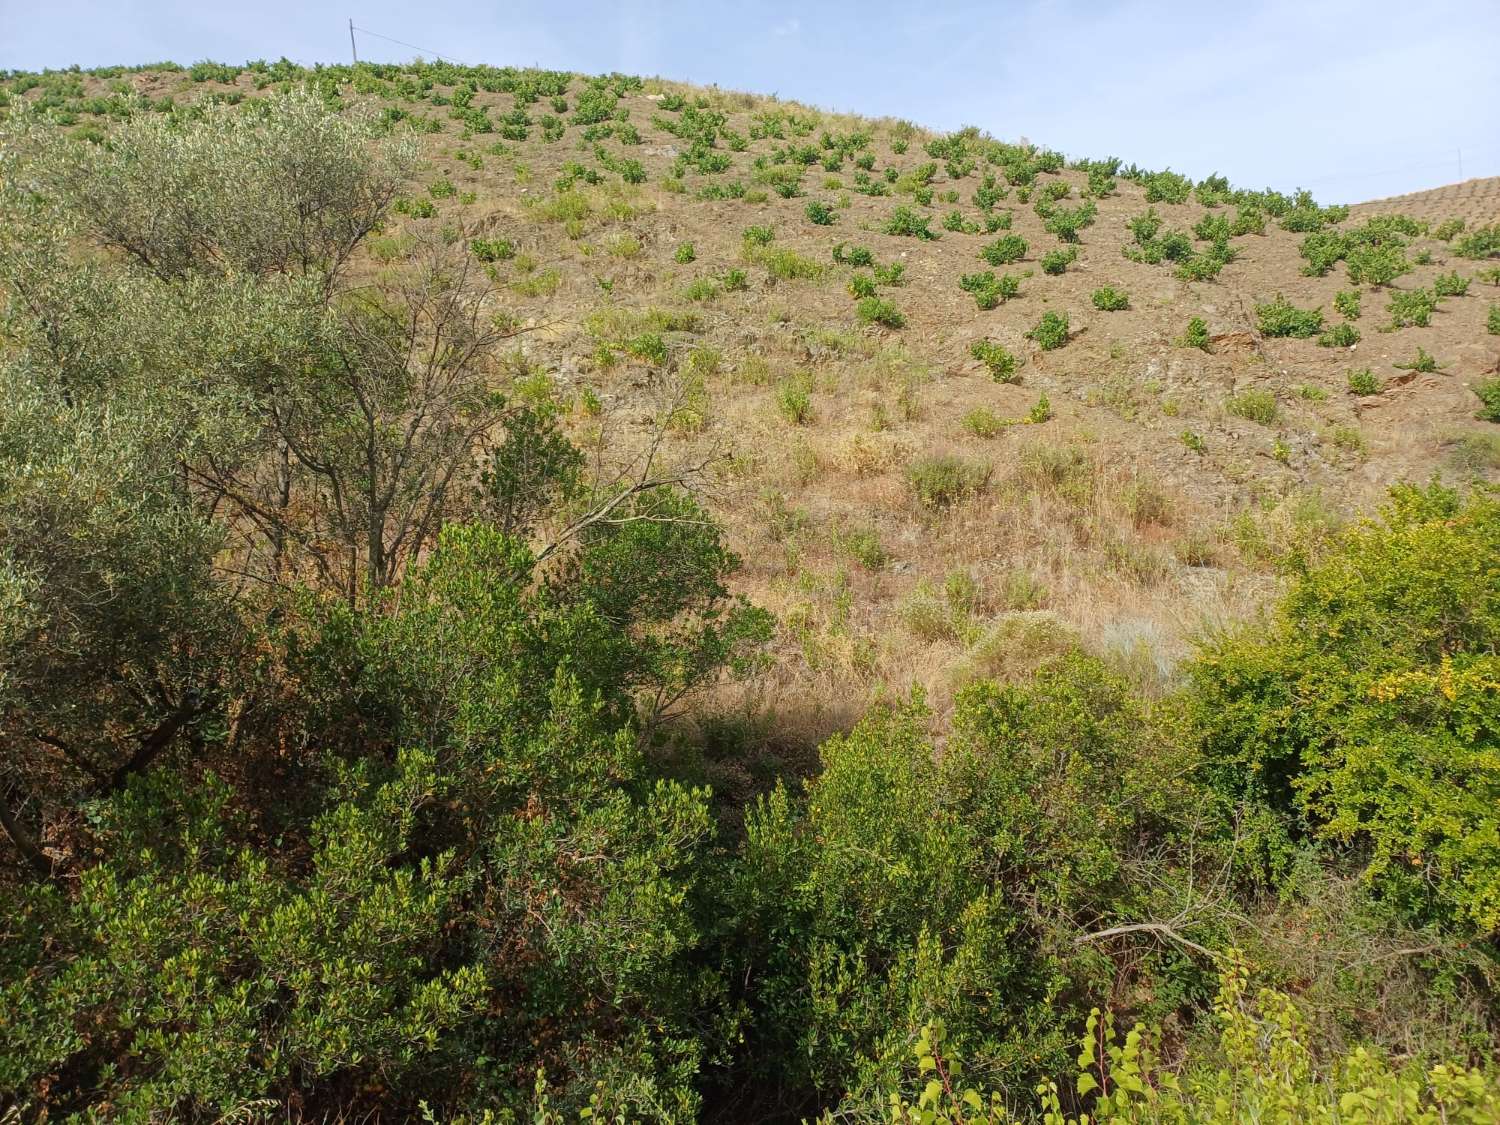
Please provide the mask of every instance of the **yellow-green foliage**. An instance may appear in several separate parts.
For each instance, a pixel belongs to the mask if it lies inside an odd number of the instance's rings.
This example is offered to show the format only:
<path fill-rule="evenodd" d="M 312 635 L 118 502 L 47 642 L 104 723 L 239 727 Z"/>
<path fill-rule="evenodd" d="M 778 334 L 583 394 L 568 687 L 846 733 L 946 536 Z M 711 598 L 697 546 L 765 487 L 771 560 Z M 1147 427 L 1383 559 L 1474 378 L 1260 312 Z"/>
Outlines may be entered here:
<path fill-rule="evenodd" d="M 1321 838 L 1366 852 L 1368 876 L 1415 921 L 1446 920 L 1492 936 L 1500 925 L 1500 700 L 1500 580 L 1500 503 L 1492 492 L 1478 491 L 1466 498 L 1435 485 L 1396 487 L 1379 516 L 1348 531 L 1323 562 L 1299 571 L 1273 629 L 1228 637 L 1208 649 L 1193 671 L 1212 784 L 1235 800 L 1248 800 L 1259 819 L 1255 844 L 1273 867 L 1288 859 L 1297 825 L 1307 823 Z"/>
<path fill-rule="evenodd" d="M 1243 1125 L 1479 1125 L 1500 1120 L 1500 1089 L 1483 1071 L 1441 1064 L 1429 1068 L 1395 1066 L 1361 1046 L 1329 1065 L 1315 1065 L 1305 1021 L 1288 994 L 1264 988 L 1249 996 L 1248 970 L 1237 952 L 1225 954 L 1213 1013 L 1220 1033 L 1215 1048 L 1191 1055 L 1179 1072 L 1165 1067 L 1154 1043 L 1161 1035 L 1138 1024 L 1120 1040 L 1111 1014 L 1092 1011 L 1079 1044 L 1076 1077 L 1066 1093 L 1052 1080 L 1039 1084 L 1031 1111 L 1012 1112 L 1015 1099 L 1010 1091 L 984 1090 L 965 1083 L 963 1061 L 947 1047 L 943 1022 L 934 1020 L 923 1027 L 913 1047 L 912 1087 L 889 1093 L 890 1121 L 899 1125 L 1009 1125 L 1038 1120 L 1045 1125 Z M 1081 1099 L 1090 1107 L 1076 1114 L 1064 1108 Z"/>

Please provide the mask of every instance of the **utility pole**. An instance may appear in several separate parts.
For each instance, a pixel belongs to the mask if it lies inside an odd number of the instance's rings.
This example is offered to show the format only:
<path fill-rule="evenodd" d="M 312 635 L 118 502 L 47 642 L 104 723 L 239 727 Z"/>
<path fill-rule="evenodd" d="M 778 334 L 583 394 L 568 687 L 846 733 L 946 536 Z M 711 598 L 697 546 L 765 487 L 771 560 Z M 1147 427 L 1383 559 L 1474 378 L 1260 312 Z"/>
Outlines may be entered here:
<path fill-rule="evenodd" d="M 351 17 L 348 22 L 352 56 L 354 65 L 358 64 L 357 48 L 355 40 L 354 27 Z"/>

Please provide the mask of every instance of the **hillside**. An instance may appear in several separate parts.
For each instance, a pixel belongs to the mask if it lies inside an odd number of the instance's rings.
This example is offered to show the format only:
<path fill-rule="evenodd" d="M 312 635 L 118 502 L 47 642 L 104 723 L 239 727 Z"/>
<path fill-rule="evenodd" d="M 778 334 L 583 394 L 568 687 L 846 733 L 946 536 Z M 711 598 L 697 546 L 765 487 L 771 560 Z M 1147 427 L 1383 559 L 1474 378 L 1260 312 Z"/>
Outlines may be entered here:
<path fill-rule="evenodd" d="M 1500 222 L 1482 182 L 1349 208 L 1002 140 L 1024 121 L 946 133 L 668 80 L 420 63 L 302 68 L 285 61 L 0 74 L 0 899 L 0 1125 L 23 1121 L 963 1123 L 1500 1121 Z"/>
<path fill-rule="evenodd" d="M 1203 625 L 1246 617 L 1271 591 L 1265 564 L 1290 537 L 1373 503 L 1398 479 L 1493 477 L 1500 463 L 1493 426 L 1476 425 L 1474 385 L 1497 372 L 1500 339 L 1484 330 L 1496 278 L 1428 232 L 1404 240 L 1415 263 L 1388 288 L 1362 292 L 1353 320 L 1335 310 L 1334 297 L 1353 287 L 1341 262 L 1312 277 L 1298 249 L 1314 227 L 1344 231 L 1403 202 L 1362 205 L 1348 220 L 1303 201 L 1260 195 L 1237 207 L 1222 184 L 1122 176 L 1112 160 L 1091 193 L 1089 173 L 1044 150 L 998 144 L 975 132 L 944 139 L 903 121 L 869 121 L 762 98 L 653 81 L 590 86 L 568 76 L 459 71 L 438 65 L 415 74 L 370 67 L 352 90 L 334 68 L 322 80 L 401 129 L 416 125 L 424 162 L 403 217 L 370 246 L 380 262 L 398 260 L 439 230 L 493 245 L 487 266 L 522 326 L 518 353 L 575 407 L 591 392 L 605 407 L 601 421 L 575 410 L 573 434 L 605 430 L 616 449 L 643 441 L 671 396 L 684 396 L 667 436 L 673 457 L 712 447 L 726 455 L 712 505 L 748 563 L 739 585 L 786 623 L 777 670 L 794 698 L 825 701 L 847 718 L 869 684 L 921 684 L 941 696 L 959 679 L 1005 666 L 1006 613 L 1048 611 L 1122 658 L 1165 671 Z M 103 128 L 126 93 L 154 100 L 247 99 L 275 86 L 276 72 L 204 67 L 9 82 L 24 98 L 56 101 L 84 133 Z M 1132 219 L 1155 208 L 1162 240 L 1179 231 L 1195 262 L 1213 258 L 1196 224 L 1222 222 L 1233 260 L 1205 280 L 1185 280 L 1174 261 L 1130 261 Z M 1426 287 L 1453 270 L 1471 279 L 1466 295 L 1443 300 L 1427 326 L 1388 331 L 1390 294 Z M 1477 181 L 1412 200 L 1422 224 L 1500 219 Z M 946 456 L 983 485 L 947 510 L 913 496 L 910 473 Z M 872 251 L 879 298 L 896 306 L 900 328 L 862 323 L 848 285 L 867 270 L 834 261 L 839 246 Z M 1323 315 L 1313 338 L 1268 338 L 1254 310 L 1278 296 Z M 986 310 L 961 281 L 986 271 L 1018 277 L 1019 294 Z M 1098 209 L 1072 242 L 1049 232 L 1037 201 L 1057 195 L 1057 210 Z M 974 585 L 972 622 L 946 623 L 940 590 L 951 576 Z M 996 342 L 1018 359 L 1012 382 L 997 382 L 971 350 L 980 341 Z M 1068 317 L 1067 346 L 1044 352 L 1026 335 L 1048 311 Z M 620 344 L 658 324 L 666 361 L 641 361 Z M 1019 238 L 1016 261 L 988 266 L 980 253 L 1006 234 Z M 928 238 L 887 233 L 893 214 L 914 207 Z M 1203 319 L 1211 342 L 1203 349 L 1176 346 L 1193 317 Z M 1129 299 L 1120 312 L 1095 309 L 1090 295 L 1108 285 Z M 1359 343 L 1320 347 L 1346 319 Z M 1438 361 L 1435 372 L 1402 370 L 1422 349 Z M 1350 372 L 1366 370 L 1375 393 L 1350 393 Z M 1045 397 L 1048 421 L 1012 427 Z M 752 226 L 771 232 L 764 248 L 743 241 Z M 879 282 L 878 267 L 901 269 L 893 284 Z M 826 226 L 808 219 L 811 206 L 826 206 Z"/>
<path fill-rule="evenodd" d="M 1361 203 L 1352 208 L 1352 214 L 1357 218 L 1383 213 L 1402 213 L 1430 223 L 1435 227 L 1448 219 L 1463 219 L 1470 225 L 1481 226 L 1494 223 L 1500 211 L 1500 176 L 1473 179 L 1432 189 Z"/>

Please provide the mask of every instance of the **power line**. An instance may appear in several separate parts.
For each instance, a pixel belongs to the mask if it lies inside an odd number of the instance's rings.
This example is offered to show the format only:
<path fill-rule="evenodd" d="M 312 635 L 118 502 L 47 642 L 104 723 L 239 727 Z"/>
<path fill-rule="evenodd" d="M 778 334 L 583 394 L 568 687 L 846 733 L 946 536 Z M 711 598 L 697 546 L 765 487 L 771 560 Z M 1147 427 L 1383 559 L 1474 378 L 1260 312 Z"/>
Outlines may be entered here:
<path fill-rule="evenodd" d="M 409 43 L 354 25 L 350 20 L 351 46 L 353 46 L 353 32 L 357 31 L 366 35 L 418 51 L 425 55 L 429 55 L 440 60 L 464 66 L 471 65 L 450 55 L 446 55 L 431 49 Z"/>

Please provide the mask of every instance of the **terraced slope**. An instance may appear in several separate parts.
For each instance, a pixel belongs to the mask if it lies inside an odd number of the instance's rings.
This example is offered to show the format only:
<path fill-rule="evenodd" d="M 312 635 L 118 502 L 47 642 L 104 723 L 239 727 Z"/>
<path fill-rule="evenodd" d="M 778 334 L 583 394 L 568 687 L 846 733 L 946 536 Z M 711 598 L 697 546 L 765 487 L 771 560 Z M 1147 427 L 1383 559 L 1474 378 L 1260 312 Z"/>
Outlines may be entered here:
<path fill-rule="evenodd" d="M 99 142 L 117 115 L 184 111 L 205 98 L 248 103 L 262 90 L 312 77 L 337 106 L 381 114 L 391 130 L 414 130 L 425 164 L 400 204 L 401 219 L 368 244 L 370 270 L 420 252 L 424 241 L 464 242 L 502 291 L 520 332 L 508 376 L 513 390 L 563 403 L 575 438 L 610 460 L 658 443 L 660 458 L 714 466 L 705 488 L 745 559 L 741 588 L 778 614 L 780 657 L 769 689 L 805 706 L 810 734 L 839 723 L 882 686 L 925 685 L 941 704 L 968 677 L 1023 667 L 1071 627 L 1147 679 L 1163 674 L 1204 626 L 1255 612 L 1275 586 L 1273 560 L 1404 478 L 1496 476 L 1500 429 L 1477 418 L 1476 388 L 1500 369 L 1500 337 L 1486 330 L 1499 295 L 1495 242 L 1471 231 L 1493 211 L 1494 180 L 1345 210 L 1102 162 L 1083 163 L 972 131 L 943 137 L 898 120 L 870 121 L 764 98 L 655 81 L 438 66 L 330 68 L 311 76 L 285 65 L 242 70 L 204 66 L 9 78 L 10 96 L 50 106 L 60 124 Z M 1067 320 L 1060 340 L 1036 329 L 1052 313 Z M 1393 253 L 1399 275 L 1376 287 L 1375 278 Z M 1416 222 L 1363 225 L 1405 210 Z M 1025 122 L 993 122 L 995 133 L 1021 131 Z M 1183 338 L 1200 319 L 1199 347 Z"/>
<path fill-rule="evenodd" d="M 1374 214 L 1396 212 L 1430 222 L 1435 226 L 1449 219 L 1462 219 L 1473 227 L 1500 222 L 1500 176 L 1473 179 L 1424 191 L 1410 193 L 1360 204 L 1352 209 L 1353 216 L 1360 218 Z"/>

